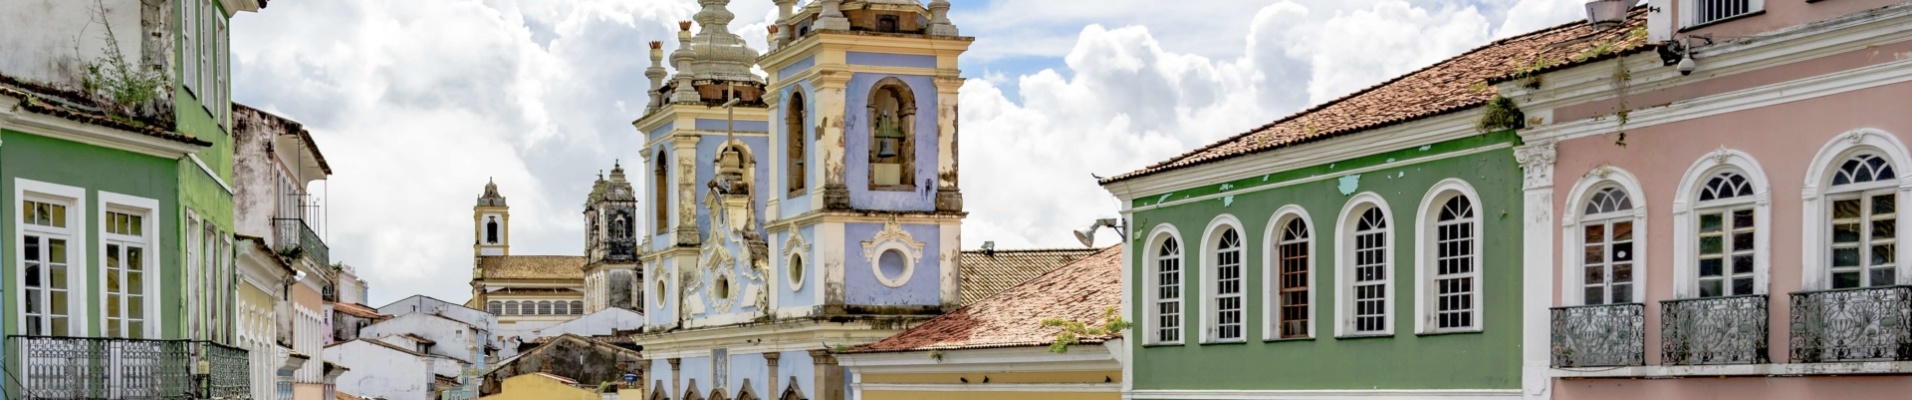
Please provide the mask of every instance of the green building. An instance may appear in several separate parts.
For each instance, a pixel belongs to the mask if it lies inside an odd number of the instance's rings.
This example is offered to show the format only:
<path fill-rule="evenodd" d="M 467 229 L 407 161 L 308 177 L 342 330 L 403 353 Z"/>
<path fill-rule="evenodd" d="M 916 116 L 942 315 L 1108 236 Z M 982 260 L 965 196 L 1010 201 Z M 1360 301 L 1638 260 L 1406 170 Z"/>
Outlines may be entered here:
<path fill-rule="evenodd" d="M 1594 29 L 1581 22 L 1506 39 L 1137 171 L 1102 180 L 1102 186 L 1122 199 L 1127 223 L 1126 310 L 1133 320 L 1125 399 L 1398 398 L 1519 398 L 1522 385 L 1523 278 L 1522 263 L 1523 173 L 1516 154 L 1518 110 L 1496 106 L 1487 82 L 1533 65 L 1536 59 L 1592 62 L 1584 54 L 1601 43 L 1631 38 L 1627 30 Z"/>
<path fill-rule="evenodd" d="M 0 288 L 0 325 L 8 335 L 4 349 L 7 398 L 141 398 L 193 393 L 200 399 L 244 394 L 248 376 L 245 351 L 234 346 L 236 275 L 233 262 L 232 142 L 227 20 L 236 12 L 259 10 L 265 0 L 102 0 L 0 3 L 0 48 L 9 49 L 0 67 L 0 210 Z"/>

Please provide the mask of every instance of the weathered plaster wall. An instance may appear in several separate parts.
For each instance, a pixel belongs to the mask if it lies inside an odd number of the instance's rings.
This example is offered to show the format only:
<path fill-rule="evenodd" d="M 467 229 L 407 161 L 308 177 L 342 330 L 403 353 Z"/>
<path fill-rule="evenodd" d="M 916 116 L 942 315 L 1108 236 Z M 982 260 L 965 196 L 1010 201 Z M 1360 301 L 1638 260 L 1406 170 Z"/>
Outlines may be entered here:
<path fill-rule="evenodd" d="M 1137 212 L 1133 217 L 1135 228 L 1133 265 L 1147 265 L 1151 230 L 1170 224 L 1183 242 L 1184 345 L 1150 346 L 1137 339 L 1133 347 L 1134 388 L 1139 390 L 1306 389 L 1310 390 L 1427 389 L 1507 389 L 1520 387 L 1520 332 L 1522 175 L 1507 146 L 1516 140 L 1512 132 L 1500 132 L 1282 172 L 1231 182 L 1200 182 L 1204 186 L 1170 193 L 1140 196 L 1134 201 L 1138 207 L 1214 194 L 1222 197 Z M 1481 196 L 1475 210 L 1482 218 L 1483 332 L 1419 336 L 1415 332 L 1415 216 L 1428 189 L 1448 177 L 1464 179 Z M 1385 199 L 1393 224 L 1393 294 L 1389 306 L 1394 319 L 1392 336 L 1349 339 L 1335 338 L 1336 317 L 1347 312 L 1336 305 L 1335 259 L 1342 234 L 1335 229 L 1338 215 L 1353 195 L 1370 191 Z M 1314 239 L 1312 340 L 1264 341 L 1267 229 L 1278 208 L 1292 204 L 1305 208 Z M 1202 238 L 1209 223 L 1224 213 L 1240 219 L 1245 250 L 1245 344 L 1202 344 L 1200 295 L 1209 277 L 1203 274 Z M 1141 286 L 1148 268 L 1135 268 L 1127 280 L 1134 304 L 1147 304 Z M 1470 155 L 1450 154 L 1488 146 L 1501 147 Z M 1371 167 L 1378 169 L 1352 175 L 1341 171 Z"/>
<path fill-rule="evenodd" d="M 498 317 L 484 311 L 465 307 L 460 304 L 452 303 L 420 295 L 402 299 L 378 308 L 379 313 L 393 316 L 415 313 L 437 314 L 488 330 L 494 330 Z"/>
<path fill-rule="evenodd" d="M 845 93 L 844 136 L 846 173 L 845 178 L 850 190 L 852 206 L 859 209 L 899 211 L 933 211 L 936 191 L 936 176 L 938 164 L 938 91 L 931 76 L 864 73 L 854 73 Z M 915 97 L 916 111 L 914 129 L 914 180 L 917 188 L 914 192 L 870 191 L 868 179 L 870 138 L 869 104 L 871 92 L 878 81 L 891 76 L 907 84 Z"/>
<path fill-rule="evenodd" d="M 7 56 L 0 59 L 0 70 L 11 77 L 29 81 L 75 88 L 80 87 L 85 63 L 103 58 L 107 52 L 107 26 L 97 22 L 101 17 L 95 1 L 11 1 L 0 3 L 0 26 L 8 27 L 0 31 L 0 49 L 6 49 Z M 141 2 L 137 0 L 105 0 L 105 23 L 110 24 L 121 54 L 131 63 L 137 64 L 141 61 L 142 47 Z"/>
<path fill-rule="evenodd" d="M 233 144 L 235 155 L 233 170 L 234 232 L 241 234 L 264 238 L 268 244 L 276 245 L 276 232 L 273 228 L 273 219 L 276 215 L 281 179 L 284 173 L 274 157 L 275 136 L 282 132 L 283 127 L 269 123 L 270 118 L 253 118 L 242 124 L 238 124 L 233 131 Z"/>
<path fill-rule="evenodd" d="M 815 107 L 814 91 L 810 80 L 802 80 L 782 89 L 780 104 L 773 111 L 773 132 L 779 144 L 784 139 L 785 126 L 782 122 L 788 117 L 790 100 L 799 92 L 804 96 L 805 119 L 802 125 L 804 131 L 803 138 L 805 145 L 805 191 L 795 196 L 789 195 L 787 176 L 787 171 L 781 171 L 787 163 L 784 159 L 787 155 L 786 145 L 776 146 L 774 157 L 769 157 L 780 172 L 776 179 L 779 183 L 772 195 L 782 199 L 779 203 L 779 213 L 781 218 L 790 218 L 813 210 L 811 198 L 823 188 L 822 175 L 818 173 L 820 164 L 816 154 L 821 144 L 817 142 L 817 111 Z M 788 71 L 799 66 L 793 66 L 784 70 Z"/>
<path fill-rule="evenodd" d="M 884 224 L 862 223 L 846 223 L 844 227 L 844 240 L 842 244 L 846 262 L 842 265 L 845 290 L 845 304 L 858 305 L 903 306 L 929 306 L 940 305 L 941 273 L 939 258 L 941 250 L 941 229 L 940 225 L 916 224 L 902 224 L 902 229 L 923 245 L 920 257 L 916 257 L 910 278 L 899 287 L 890 287 L 877 280 L 875 267 L 870 258 L 866 258 L 862 242 L 871 240 L 884 228 Z"/>
<path fill-rule="evenodd" d="M 359 331 L 359 336 L 374 338 L 409 334 L 425 338 L 436 343 L 427 347 L 427 353 L 446 356 L 469 362 L 477 361 L 470 347 L 475 343 L 482 353 L 483 341 L 491 337 L 490 332 L 476 328 L 459 321 L 423 313 L 412 313 L 402 315 L 370 325 Z"/>
<path fill-rule="evenodd" d="M 1689 35 L 1712 35 L 1720 37 L 1744 37 L 1801 24 L 1828 19 L 1833 17 L 1903 2 L 1899 0 L 1867 0 L 1823 2 L 1783 1 L 1769 0 L 1764 2 L 1764 13 L 1706 26 L 1682 33 Z M 1676 26 L 1683 17 L 1680 13 L 1693 11 L 1685 10 L 1680 0 L 1654 0 L 1654 5 L 1669 10 L 1670 17 Z"/>
<path fill-rule="evenodd" d="M 157 200 L 158 206 L 148 217 L 148 224 L 158 223 L 155 230 L 158 240 L 148 267 L 156 271 L 146 279 L 158 279 L 157 292 L 150 295 L 149 300 L 158 302 L 154 308 L 160 320 L 160 335 L 164 338 L 183 338 L 183 267 L 177 250 L 181 248 L 176 179 L 175 161 L 166 159 L 7 130 L 0 132 L 0 199 L 8 221 L 21 214 L 16 193 L 20 179 L 84 188 L 86 197 L 67 212 L 74 213 L 85 210 L 78 220 L 84 222 L 76 228 L 86 232 L 69 243 L 81 263 L 88 271 L 103 271 L 99 254 L 100 192 L 108 192 Z M 90 316 L 85 335 L 99 335 L 104 324 L 103 313 L 96 311 L 99 303 L 73 302 L 75 316 Z M 0 247 L 6 247 L 9 255 L 16 254 L 21 239 L 14 223 L 0 224 Z M 5 272 L 0 277 L 6 288 L 19 288 L 19 257 L 0 258 Z M 87 275 L 83 284 L 90 297 L 104 298 L 100 272 Z M 4 323 L 9 332 L 21 332 L 19 307 L 6 307 Z M 8 291 L 5 302 L 13 303 L 20 293 Z"/>
<path fill-rule="evenodd" d="M 767 363 L 761 353 L 731 353 L 729 357 L 728 373 L 726 387 L 733 399 L 746 387 L 746 381 L 753 392 L 761 398 L 774 397 L 766 395 L 767 386 L 763 383 L 768 372 Z"/>
<path fill-rule="evenodd" d="M 791 273 L 789 266 L 788 247 L 792 244 L 788 229 L 773 234 L 777 245 L 773 251 L 776 256 L 773 263 L 775 273 L 776 303 L 779 308 L 808 307 L 817 305 L 817 295 L 821 282 L 818 278 L 820 269 L 816 252 L 824 245 L 815 243 L 815 226 L 806 226 L 798 229 L 798 236 L 809 250 L 797 252 L 803 259 L 804 265 L 800 287 L 792 287 L 787 275 Z"/>
<path fill-rule="evenodd" d="M 337 391 L 365 397 L 384 397 L 391 400 L 431 400 L 430 387 L 434 380 L 430 357 L 423 358 L 362 341 L 353 341 L 326 348 L 323 360 L 346 366 L 350 369 L 336 379 Z"/>

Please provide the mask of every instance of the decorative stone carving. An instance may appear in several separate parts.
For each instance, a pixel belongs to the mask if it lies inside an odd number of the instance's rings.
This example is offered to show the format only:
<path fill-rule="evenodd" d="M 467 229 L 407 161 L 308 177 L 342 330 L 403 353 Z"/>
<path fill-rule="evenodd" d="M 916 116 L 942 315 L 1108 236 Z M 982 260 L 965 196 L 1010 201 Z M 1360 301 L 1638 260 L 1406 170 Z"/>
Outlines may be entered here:
<path fill-rule="evenodd" d="M 1555 143 L 1550 141 L 1515 148 L 1515 156 L 1524 172 L 1524 187 L 1528 189 L 1551 187 L 1553 183 L 1553 170 L 1557 155 Z"/>

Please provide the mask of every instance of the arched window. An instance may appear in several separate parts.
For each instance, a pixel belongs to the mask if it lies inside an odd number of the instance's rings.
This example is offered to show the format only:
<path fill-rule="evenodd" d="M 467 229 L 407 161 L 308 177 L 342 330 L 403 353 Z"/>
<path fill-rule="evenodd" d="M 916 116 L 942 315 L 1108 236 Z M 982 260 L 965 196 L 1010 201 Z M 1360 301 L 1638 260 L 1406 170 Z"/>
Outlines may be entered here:
<path fill-rule="evenodd" d="M 516 315 L 520 314 L 520 303 L 517 301 L 506 301 L 504 308 L 504 314 L 509 315 Z"/>
<path fill-rule="evenodd" d="M 915 153 L 915 119 L 916 107 L 914 93 L 907 84 L 897 78 L 885 78 L 876 84 L 870 96 L 868 116 L 870 136 L 868 155 L 869 183 L 871 190 L 915 191 L 914 171 Z"/>
<path fill-rule="evenodd" d="M 582 301 L 571 301 L 570 306 L 571 314 L 575 315 L 584 313 L 584 306 Z"/>
<path fill-rule="evenodd" d="M 1153 340 L 1157 343 L 1178 343 L 1182 341 L 1182 273 L 1181 268 L 1182 252 L 1178 240 L 1169 234 L 1159 234 L 1153 249 L 1151 285 L 1151 289 L 1148 294 L 1153 300 L 1150 309 L 1153 318 L 1149 321 Z"/>
<path fill-rule="evenodd" d="M 564 301 L 556 301 L 553 305 L 553 310 L 552 314 L 559 315 L 566 315 L 570 314 L 568 303 Z"/>
<path fill-rule="evenodd" d="M 495 244 L 499 243 L 499 224 L 496 216 L 490 216 L 486 224 L 486 233 L 487 243 L 491 244 Z"/>
<path fill-rule="evenodd" d="M 1391 327 L 1390 299 L 1391 295 L 1390 282 L 1392 271 L 1390 235 L 1392 227 L 1381 204 L 1360 204 L 1343 230 L 1346 238 L 1343 277 L 1345 291 L 1349 294 L 1349 310 L 1345 332 L 1354 335 L 1387 335 Z"/>
<path fill-rule="evenodd" d="M 806 135 L 807 117 L 807 106 L 801 91 L 793 91 L 785 109 L 785 140 L 787 151 L 786 158 L 786 184 L 788 193 L 793 196 L 804 193 L 806 189 L 807 165 Z"/>
<path fill-rule="evenodd" d="M 538 301 L 537 304 L 537 309 L 536 311 L 538 315 L 548 315 L 552 314 L 552 306 L 551 302 L 547 301 Z"/>
<path fill-rule="evenodd" d="M 1870 152 L 1860 152 L 1845 159 L 1833 173 L 1832 185 L 1828 193 L 1831 210 L 1831 283 L 1833 289 L 1884 286 L 1896 284 L 1896 240 L 1898 193 L 1896 171 L 1888 159 Z"/>
<path fill-rule="evenodd" d="M 1244 336 L 1244 287 L 1243 246 L 1240 231 L 1233 226 L 1226 224 L 1211 229 L 1211 239 L 1207 239 L 1210 252 L 1207 258 L 1207 307 L 1210 311 L 1206 340 L 1224 342 L 1241 340 Z"/>
<path fill-rule="evenodd" d="M 1475 191 L 1463 181 L 1453 179 L 1443 181 L 1432 188 L 1424 199 L 1418 225 L 1417 292 L 1419 301 L 1416 305 L 1418 331 L 1425 333 L 1480 330 L 1482 273 L 1481 269 L 1482 231 Z"/>
<path fill-rule="evenodd" d="M 1696 212 L 1697 220 L 1697 272 L 1698 296 L 1703 297 L 1733 296 L 1754 294 L 1756 290 L 1756 241 L 1757 225 L 1755 215 L 1754 189 L 1749 179 L 1735 171 L 1722 171 L 1709 178 L 1700 190 Z"/>
<path fill-rule="evenodd" d="M 1635 277 L 1635 227 L 1634 205 L 1629 194 L 1618 186 L 1608 185 L 1597 190 L 1585 203 L 1580 221 L 1583 261 L 1582 302 L 1588 305 L 1630 303 L 1635 298 L 1633 289 Z"/>
<path fill-rule="evenodd" d="M 653 194 L 654 214 L 652 221 L 656 234 L 665 234 L 669 224 L 669 220 L 668 157 L 666 152 L 659 150 L 653 159 L 654 165 L 651 180 Z"/>
<path fill-rule="evenodd" d="M 1270 325 L 1264 335 L 1271 339 L 1311 338 L 1312 303 L 1310 299 L 1312 259 L 1312 247 L 1311 234 L 1306 216 L 1298 207 L 1290 206 L 1279 212 L 1271 228 L 1272 249 L 1269 253 L 1274 270 L 1265 272 L 1269 283 L 1264 285 L 1265 289 L 1275 291 L 1265 297 L 1272 301 L 1267 319 Z"/>
<path fill-rule="evenodd" d="M 487 309 L 489 313 L 496 315 L 502 315 L 504 311 L 504 307 L 502 302 L 493 300 L 495 301 L 489 301 Z"/>

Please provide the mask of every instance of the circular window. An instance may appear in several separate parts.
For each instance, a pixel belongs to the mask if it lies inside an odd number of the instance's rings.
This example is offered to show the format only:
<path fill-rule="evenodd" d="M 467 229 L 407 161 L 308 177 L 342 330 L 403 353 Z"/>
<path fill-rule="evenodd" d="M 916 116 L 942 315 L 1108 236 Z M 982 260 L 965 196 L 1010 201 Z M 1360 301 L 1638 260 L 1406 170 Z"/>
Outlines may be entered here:
<path fill-rule="evenodd" d="M 730 279 L 726 276 L 720 276 L 714 283 L 713 293 L 717 299 L 730 299 Z"/>
<path fill-rule="evenodd" d="M 655 308 L 662 310 L 664 308 L 667 301 L 667 293 L 668 289 L 665 280 L 661 279 L 656 280 Z"/>
<path fill-rule="evenodd" d="M 913 272 L 913 264 L 905 254 L 899 249 L 885 249 L 878 256 L 876 264 L 873 268 L 877 279 L 884 285 L 892 287 L 899 287 L 908 282 Z"/>
<path fill-rule="evenodd" d="M 801 289 L 804 281 L 805 266 L 802 256 L 793 254 L 788 261 L 787 278 L 791 291 L 796 291 Z"/>

